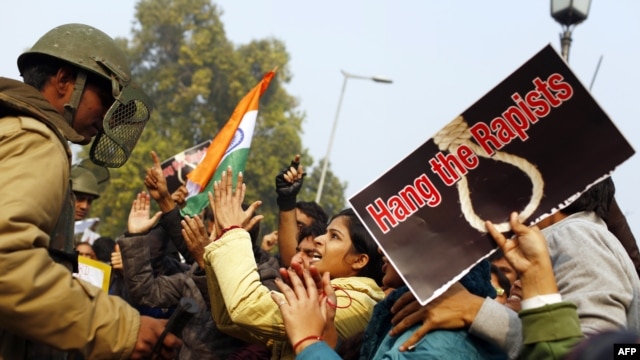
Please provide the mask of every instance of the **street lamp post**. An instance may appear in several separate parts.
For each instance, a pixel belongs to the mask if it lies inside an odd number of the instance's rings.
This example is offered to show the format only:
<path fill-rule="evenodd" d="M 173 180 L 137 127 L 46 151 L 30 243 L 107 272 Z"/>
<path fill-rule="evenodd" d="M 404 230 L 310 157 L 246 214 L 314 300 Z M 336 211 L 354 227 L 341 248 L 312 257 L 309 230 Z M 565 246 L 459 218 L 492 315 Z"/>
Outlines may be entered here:
<path fill-rule="evenodd" d="M 571 42 L 571 29 L 586 19 L 590 8 L 591 0 L 551 0 L 551 16 L 563 26 L 564 32 L 561 36 L 562 57 L 568 62 L 569 49 Z M 638 245 L 624 214 L 622 212 L 614 195 L 612 199 L 606 219 L 607 228 L 620 240 L 625 249 L 631 256 L 637 268 L 640 260 L 636 254 L 638 253 Z M 596 75 L 600 65 L 601 57 L 596 68 Z M 595 73 L 589 88 L 590 90 L 593 85 L 593 80 L 595 80 Z"/>
<path fill-rule="evenodd" d="M 569 62 L 569 49 L 572 41 L 571 34 L 575 26 L 585 20 L 586 20 L 590 8 L 591 0 L 551 0 L 551 15 L 556 21 L 562 25 L 563 31 L 560 35 L 561 45 L 561 53 L 565 61 Z"/>
<path fill-rule="evenodd" d="M 392 80 L 387 78 L 376 76 L 361 76 L 348 73 L 341 69 L 344 78 L 342 87 L 334 120 L 331 131 L 326 155 L 323 162 L 323 165 L 317 191 L 315 202 L 319 204 L 322 194 L 329 159 L 337 126 L 340 111 L 348 79 L 350 78 L 357 79 L 371 80 L 375 82 L 391 84 Z"/>

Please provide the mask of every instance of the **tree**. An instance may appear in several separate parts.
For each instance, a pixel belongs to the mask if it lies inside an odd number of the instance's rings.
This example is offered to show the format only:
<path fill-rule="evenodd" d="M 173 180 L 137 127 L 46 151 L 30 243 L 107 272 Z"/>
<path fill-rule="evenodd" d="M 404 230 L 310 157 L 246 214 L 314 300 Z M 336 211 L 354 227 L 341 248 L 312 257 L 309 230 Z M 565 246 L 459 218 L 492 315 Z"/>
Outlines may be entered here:
<path fill-rule="evenodd" d="M 325 181 L 323 188 L 322 196 L 319 203 L 321 206 L 330 217 L 337 214 L 347 206 L 344 198 L 344 192 L 346 189 L 348 184 L 345 182 L 341 182 L 331 171 L 327 170 L 325 177 Z M 315 166 L 309 175 L 305 177 L 305 187 L 301 190 L 300 199 L 306 201 L 314 201 L 317 193 L 321 171 L 321 166 Z"/>
<path fill-rule="evenodd" d="M 151 119 L 129 160 L 123 167 L 111 171 L 111 182 L 104 194 L 94 205 L 92 216 L 101 217 L 100 234 L 114 237 L 124 232 L 131 203 L 137 192 L 144 190 L 143 181 L 146 168 L 151 164 L 150 151 L 155 150 L 161 158 L 168 158 L 187 148 L 212 138 L 227 121 L 238 102 L 262 77 L 264 73 L 278 66 L 277 74 L 263 97 L 245 173 L 248 201 L 259 200 L 263 202 L 260 212 L 266 217 L 262 224 L 263 232 L 276 228 L 277 207 L 275 201 L 274 177 L 298 153 L 303 154 L 307 168 L 317 173 L 312 167 L 313 160 L 302 146 L 301 136 L 304 113 L 298 109 L 297 100 L 285 91 L 284 85 L 290 81 L 289 56 L 282 41 L 271 38 L 258 40 L 236 47 L 227 39 L 217 6 L 208 0 L 141 0 L 136 6 L 136 23 L 132 31 L 133 39 L 117 39 L 129 56 L 134 78 L 154 100 L 156 106 Z M 344 186 L 329 171 L 326 192 L 327 203 L 342 207 Z M 301 200 L 312 201 L 313 186 L 317 187 L 317 182 L 307 177 Z"/>

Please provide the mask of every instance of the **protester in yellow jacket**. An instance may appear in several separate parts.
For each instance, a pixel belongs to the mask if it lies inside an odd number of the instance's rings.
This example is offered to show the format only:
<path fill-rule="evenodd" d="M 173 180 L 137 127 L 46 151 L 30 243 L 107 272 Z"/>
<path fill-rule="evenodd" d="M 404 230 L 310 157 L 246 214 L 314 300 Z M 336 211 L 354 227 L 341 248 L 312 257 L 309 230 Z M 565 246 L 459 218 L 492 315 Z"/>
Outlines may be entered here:
<path fill-rule="evenodd" d="M 244 213 L 241 206 L 244 191 L 231 192 L 225 181 L 231 182 L 232 173 L 229 169 L 224 176 L 221 184 L 213 185 L 216 199 L 220 196 L 234 199 L 235 202 L 217 202 L 210 194 L 219 239 L 205 247 L 204 260 L 212 313 L 219 329 L 231 335 L 248 341 L 266 344 L 272 349 L 272 359 L 295 359 L 292 347 L 287 340 L 283 319 L 276 303 L 272 300 L 270 290 L 262 284 L 252 253 L 252 244 L 248 233 L 240 227 L 242 218 L 228 218 L 236 211 Z M 374 241 L 352 210 L 347 209 L 334 216 L 327 227 L 327 233 L 315 239 L 314 255 L 311 261 L 321 272 L 330 271 L 337 296 L 335 320 L 323 334 L 333 346 L 338 341 L 360 332 L 366 327 L 375 304 L 385 297 L 379 286 L 382 276 L 382 258 Z M 242 175 L 238 175 L 238 190 L 243 188 Z M 250 209 L 246 214 L 252 214 Z"/>

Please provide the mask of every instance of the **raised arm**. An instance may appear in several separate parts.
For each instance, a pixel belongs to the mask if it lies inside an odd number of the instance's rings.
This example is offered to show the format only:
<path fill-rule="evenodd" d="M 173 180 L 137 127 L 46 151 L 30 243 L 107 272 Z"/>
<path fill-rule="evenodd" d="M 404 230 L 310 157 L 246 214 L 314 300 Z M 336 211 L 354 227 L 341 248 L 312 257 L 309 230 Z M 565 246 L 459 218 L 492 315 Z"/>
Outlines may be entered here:
<path fill-rule="evenodd" d="M 180 289 L 183 287 L 184 278 L 165 276 L 154 277 L 150 259 L 149 249 L 146 244 L 148 232 L 160 216 L 161 212 L 156 213 L 154 217 L 150 217 L 150 199 L 147 193 L 139 193 L 133 202 L 128 221 L 128 236 L 118 242 L 120 247 L 125 281 L 132 302 L 138 305 L 143 305 L 153 307 L 168 307 L 176 305 L 182 296 Z"/>
<path fill-rule="evenodd" d="M 145 185 L 151 196 L 158 204 L 163 213 L 167 213 L 176 207 L 176 203 L 169 192 L 166 180 L 164 177 L 159 159 L 155 151 L 151 151 L 151 155 L 153 163 L 151 167 L 147 169 L 147 172 L 144 181 Z"/>
<path fill-rule="evenodd" d="M 569 352 L 571 348 L 583 338 L 577 311 L 576 305 L 562 300 L 556 282 L 546 239 L 537 227 L 527 227 L 518 220 L 517 212 L 510 215 L 511 228 L 515 235 L 510 239 L 506 239 L 503 234 L 497 231 L 491 222 L 486 223 L 487 228 L 504 253 L 506 259 L 517 272 L 522 283 L 522 310 L 519 314 L 522 321 L 523 347 L 520 355 L 521 359 L 562 359 Z"/>
<path fill-rule="evenodd" d="M 146 234 L 159 219 L 162 214 L 161 212 L 157 212 L 150 218 L 150 199 L 149 194 L 142 192 L 137 194 L 136 198 L 132 203 L 132 205 L 128 219 L 128 232 L 131 234 Z"/>
<path fill-rule="evenodd" d="M 179 205 L 184 203 L 186 195 L 186 189 L 183 185 L 170 195 L 166 179 L 163 174 L 160 162 L 156 153 L 152 150 L 151 155 L 153 164 L 147 170 L 144 182 L 147 189 L 160 208 L 163 214 L 159 224 L 165 232 L 159 231 L 153 239 L 159 242 L 156 246 L 152 246 L 151 259 L 154 264 L 159 263 L 159 258 L 163 257 L 168 241 L 172 241 L 176 248 L 184 258 L 186 263 L 191 264 L 195 261 L 191 256 L 182 237 L 180 224 L 181 218 Z"/>
<path fill-rule="evenodd" d="M 305 174 L 303 168 L 300 164 L 300 155 L 296 155 L 288 168 L 282 170 L 275 178 L 276 191 L 278 195 L 277 200 L 279 210 L 278 233 L 278 239 L 281 262 L 284 267 L 288 267 L 291 263 L 292 258 L 296 252 L 298 231 L 296 219 L 296 198 L 302 186 Z"/>
<path fill-rule="evenodd" d="M 490 221 L 486 221 L 486 226 L 492 236 L 496 242 L 502 249 L 506 259 L 514 268 L 518 273 L 522 283 L 523 300 L 532 298 L 539 295 L 558 294 L 558 289 L 553 271 L 551 260 L 546 240 L 543 235 L 537 227 L 528 227 L 520 222 L 517 217 L 517 213 L 513 212 L 510 216 L 510 224 L 515 236 L 507 240 L 503 234 L 498 231 Z"/>
<path fill-rule="evenodd" d="M 214 210 L 217 232 L 222 235 L 205 248 L 204 261 L 208 281 L 212 312 L 217 324 L 221 330 L 242 339 L 266 344 L 275 341 L 283 352 L 291 352 L 291 346 L 285 342 L 287 338 L 281 313 L 276 304 L 272 301 L 269 289 L 261 284 L 253 254 L 251 241 L 248 234 L 243 228 L 254 219 L 252 211 L 244 212 L 240 206 L 244 193 L 244 185 L 239 175 L 237 190 L 231 190 L 231 175 L 229 171 L 224 175 L 219 183 L 214 184 L 214 196 L 210 195 Z M 370 318 L 372 308 L 379 295 L 373 279 L 333 279 L 332 284 L 340 287 L 342 291 L 337 294 L 337 302 L 340 308 L 336 315 L 335 325 L 342 340 L 363 329 Z"/>

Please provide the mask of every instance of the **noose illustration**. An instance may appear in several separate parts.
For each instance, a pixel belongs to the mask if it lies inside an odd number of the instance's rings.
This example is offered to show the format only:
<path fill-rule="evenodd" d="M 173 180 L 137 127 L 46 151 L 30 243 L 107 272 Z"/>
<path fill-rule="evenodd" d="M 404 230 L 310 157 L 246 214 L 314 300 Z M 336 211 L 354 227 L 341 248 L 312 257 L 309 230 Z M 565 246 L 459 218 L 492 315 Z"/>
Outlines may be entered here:
<path fill-rule="evenodd" d="M 510 164 L 518 168 L 530 178 L 532 185 L 532 192 L 530 201 L 524 209 L 519 214 L 519 220 L 523 221 L 531 215 L 537 208 L 543 195 L 544 182 L 541 174 L 536 167 L 525 159 L 515 155 L 503 152 L 497 151 L 490 157 L 482 147 L 471 141 L 471 133 L 469 132 L 468 125 L 462 116 L 458 116 L 434 136 L 434 142 L 441 151 L 448 151 L 453 154 L 459 145 L 466 145 L 478 156 L 495 160 Z M 456 185 L 458 192 L 462 213 L 469 224 L 474 228 L 483 233 L 487 232 L 484 222 L 474 211 L 471 199 L 471 195 L 466 176 L 462 176 Z M 498 231 L 505 232 L 510 230 L 510 226 L 508 222 L 494 224 Z"/>

